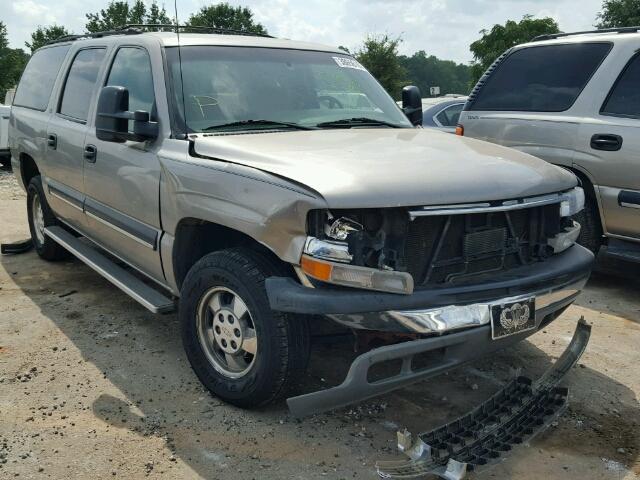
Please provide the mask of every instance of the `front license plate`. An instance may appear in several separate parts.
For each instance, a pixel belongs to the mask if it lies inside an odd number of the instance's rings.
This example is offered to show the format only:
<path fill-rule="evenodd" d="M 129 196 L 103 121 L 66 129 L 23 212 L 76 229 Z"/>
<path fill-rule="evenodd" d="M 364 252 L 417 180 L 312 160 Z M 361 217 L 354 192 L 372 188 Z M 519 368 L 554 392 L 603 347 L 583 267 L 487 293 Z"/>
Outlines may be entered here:
<path fill-rule="evenodd" d="M 492 339 L 498 339 L 536 328 L 535 317 L 535 297 L 513 302 L 509 302 L 501 304 L 495 304 L 491 306 L 492 324 Z"/>

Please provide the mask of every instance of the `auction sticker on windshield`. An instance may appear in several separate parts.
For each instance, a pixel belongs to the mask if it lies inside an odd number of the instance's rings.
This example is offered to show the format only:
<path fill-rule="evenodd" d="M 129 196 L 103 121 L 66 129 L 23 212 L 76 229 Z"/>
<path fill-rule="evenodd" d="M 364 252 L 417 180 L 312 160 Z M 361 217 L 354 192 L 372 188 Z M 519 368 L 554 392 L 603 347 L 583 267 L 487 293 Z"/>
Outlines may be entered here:
<path fill-rule="evenodd" d="M 366 71 L 366 69 L 356 60 L 351 58 L 341 57 L 332 57 L 338 65 L 343 68 L 349 68 L 361 70 Z"/>

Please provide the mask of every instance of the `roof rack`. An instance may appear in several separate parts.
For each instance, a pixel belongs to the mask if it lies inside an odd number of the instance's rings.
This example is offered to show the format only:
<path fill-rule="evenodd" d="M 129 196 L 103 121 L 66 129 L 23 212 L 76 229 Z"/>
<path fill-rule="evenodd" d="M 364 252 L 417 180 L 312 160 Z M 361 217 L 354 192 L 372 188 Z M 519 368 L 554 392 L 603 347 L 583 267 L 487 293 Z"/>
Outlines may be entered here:
<path fill-rule="evenodd" d="M 187 31 L 191 30 L 205 33 L 225 35 L 256 36 L 260 37 L 275 38 L 271 35 L 246 31 L 234 29 L 204 26 L 181 25 L 169 24 L 127 24 L 122 28 L 151 28 L 175 31 L 176 28 Z"/>
<path fill-rule="evenodd" d="M 531 40 L 532 42 L 555 39 L 570 36 L 576 35 L 589 34 L 620 33 L 635 33 L 640 31 L 640 26 L 634 26 L 630 27 L 611 28 L 594 30 L 584 31 L 570 32 L 566 33 L 562 32 L 554 34 L 549 34 L 541 35 L 536 37 Z"/>
<path fill-rule="evenodd" d="M 196 31 L 204 33 L 224 35 L 259 36 L 260 37 L 273 38 L 271 35 L 224 28 L 201 26 L 180 25 L 170 24 L 127 24 L 118 29 L 74 35 L 65 35 L 49 41 L 44 45 L 46 45 L 91 38 L 100 38 L 115 35 L 132 35 L 144 33 L 149 30 L 166 31 L 174 31 L 177 29 L 185 31 Z"/>

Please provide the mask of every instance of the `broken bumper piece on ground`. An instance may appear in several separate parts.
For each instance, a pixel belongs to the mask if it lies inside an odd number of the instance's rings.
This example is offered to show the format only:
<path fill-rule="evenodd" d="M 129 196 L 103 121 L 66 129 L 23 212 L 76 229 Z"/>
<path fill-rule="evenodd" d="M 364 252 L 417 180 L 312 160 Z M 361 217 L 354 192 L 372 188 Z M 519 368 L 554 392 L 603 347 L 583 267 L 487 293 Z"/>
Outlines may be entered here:
<path fill-rule="evenodd" d="M 465 416 L 430 432 L 420 434 L 414 441 L 408 431 L 398 433 L 398 447 L 411 459 L 407 461 L 381 461 L 375 464 L 380 477 L 402 479 L 426 477 L 432 475 L 451 480 L 460 480 L 469 472 L 498 459 L 506 452 L 544 430 L 567 408 L 568 390 L 557 386 L 561 379 L 577 362 L 584 351 L 589 340 L 591 328 L 584 320 L 580 319 L 570 345 L 553 366 L 536 382 L 520 376 L 511 381 L 505 388 Z"/>

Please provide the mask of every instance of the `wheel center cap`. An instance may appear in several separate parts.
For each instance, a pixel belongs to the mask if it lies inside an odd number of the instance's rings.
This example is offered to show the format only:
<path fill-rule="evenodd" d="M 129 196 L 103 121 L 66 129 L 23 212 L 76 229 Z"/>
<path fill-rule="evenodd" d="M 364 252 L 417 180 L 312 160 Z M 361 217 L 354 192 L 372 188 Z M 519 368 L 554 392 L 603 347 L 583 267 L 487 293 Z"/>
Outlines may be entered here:
<path fill-rule="evenodd" d="M 214 339 L 221 350 L 226 353 L 233 354 L 239 352 L 243 341 L 243 330 L 240 323 L 234 314 L 230 310 L 222 309 L 214 315 L 213 324 Z"/>

